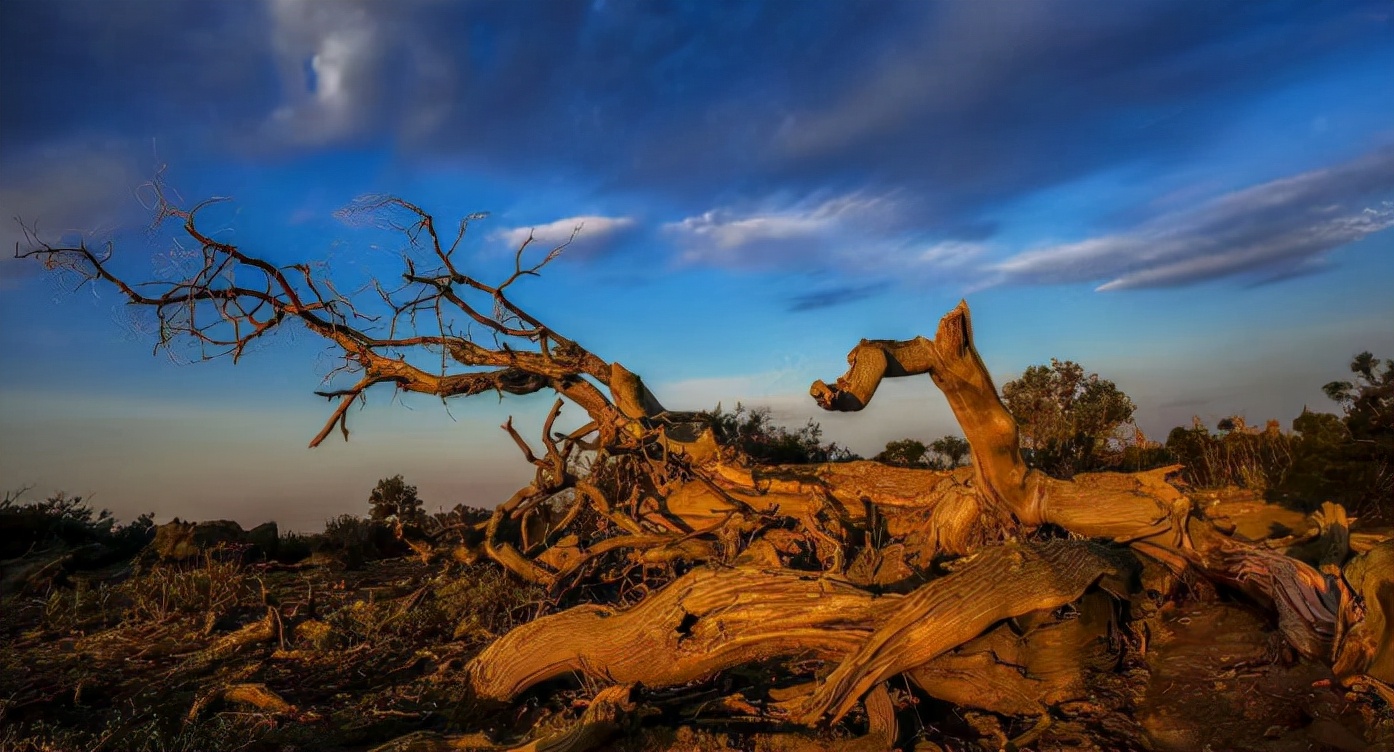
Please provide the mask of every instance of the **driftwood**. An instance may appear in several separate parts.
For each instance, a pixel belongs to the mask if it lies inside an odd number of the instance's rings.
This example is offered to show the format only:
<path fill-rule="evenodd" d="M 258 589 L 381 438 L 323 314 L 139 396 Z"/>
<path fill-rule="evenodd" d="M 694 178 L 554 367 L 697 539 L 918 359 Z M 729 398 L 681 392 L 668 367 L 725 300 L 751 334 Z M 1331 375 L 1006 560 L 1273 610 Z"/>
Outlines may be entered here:
<path fill-rule="evenodd" d="M 745 721 L 777 726 L 752 737 L 814 746 L 823 742 L 805 729 L 835 724 L 861 703 L 872 730 L 859 741 L 889 748 L 899 735 L 886 683 L 902 676 L 933 697 L 1006 715 L 1031 715 L 1043 729 L 1053 708 L 1081 691 L 1083 671 L 1120 654 L 1113 634 L 1129 632 L 1139 654 L 1146 649 L 1145 629 L 1113 620 L 1150 599 L 1221 585 L 1273 615 L 1280 637 L 1306 658 L 1332 666 L 1341 685 L 1389 697 L 1394 675 L 1394 548 L 1380 538 L 1351 532 L 1343 510 L 1330 504 L 1312 518 L 1311 531 L 1279 541 L 1244 537 L 1222 519 L 1210 520 L 1170 478 L 1178 468 L 1049 479 L 1023 462 L 1018 431 L 974 345 L 969 306 L 962 302 L 940 320 L 933 339 L 863 340 L 850 350 L 842 377 L 811 385 L 812 398 L 826 410 L 862 411 L 885 378 L 927 376 L 947 400 L 971 448 L 972 466 L 952 472 L 895 469 L 871 461 L 762 469 L 716 435 L 703 414 L 671 411 L 623 364 L 604 360 L 528 313 L 510 298 L 515 282 L 538 274 L 565 246 L 525 264 L 525 242 L 507 279 L 492 285 L 467 274 L 455 253 L 469 221 L 449 240 L 421 208 L 399 199 L 379 198 L 356 205 L 349 214 L 386 213 L 417 250 L 397 289 L 376 288 L 386 312 L 369 316 L 308 265 L 277 266 L 202 232 L 198 212 L 169 204 L 156 184 L 159 216 L 176 220 L 197 251 L 187 278 L 131 283 L 112 271 L 109 251 L 35 243 L 28 255 L 80 280 L 110 283 L 132 304 L 155 312 L 164 346 L 180 337 L 204 349 L 205 357 L 233 356 L 288 321 L 338 346 L 354 384 L 319 394 L 338 403 L 310 445 L 317 446 L 336 428 L 347 438 L 349 406 L 379 385 L 444 398 L 555 391 L 538 452 L 506 422 L 504 429 L 536 471 L 533 479 L 458 542 L 409 538 L 424 560 L 442 546 L 459 562 L 488 558 L 522 580 L 544 586 L 558 599 L 596 597 L 611 604 L 575 605 L 513 629 L 480 653 L 468 666 L 469 687 L 481 699 L 508 702 L 541 683 L 580 675 L 605 685 L 573 731 L 535 749 L 581 749 L 613 731 L 633 686 L 676 687 L 737 675 L 744 667 L 782 665 L 784 674 L 752 685 Z M 206 658 L 272 639 L 282 628 L 271 614 L 205 650 Z M 500 748 L 485 741 L 412 736 L 395 749 Z M 567 404 L 585 412 L 586 424 L 568 434 L 554 428 Z M 1062 606 L 1082 615 L 1072 621 L 1051 613 Z"/>

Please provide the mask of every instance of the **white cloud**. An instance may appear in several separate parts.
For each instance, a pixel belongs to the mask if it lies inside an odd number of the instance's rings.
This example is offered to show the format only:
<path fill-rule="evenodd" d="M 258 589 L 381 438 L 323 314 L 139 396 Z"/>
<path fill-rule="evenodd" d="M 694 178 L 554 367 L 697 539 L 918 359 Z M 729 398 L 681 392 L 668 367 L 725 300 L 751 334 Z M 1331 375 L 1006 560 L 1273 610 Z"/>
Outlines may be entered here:
<path fill-rule="evenodd" d="M 1019 254 L 993 266 L 1001 281 L 1034 284 L 1100 282 L 1099 290 L 1176 286 L 1240 274 L 1261 281 L 1291 276 L 1320 268 L 1331 251 L 1394 226 L 1394 204 L 1379 199 L 1394 192 L 1394 147 L 1384 147 L 1339 165 L 1274 180 L 1216 198 L 1199 206 L 1157 217 L 1130 231 L 1037 249 Z"/>
<path fill-rule="evenodd" d="M 790 204 L 770 200 L 760 207 L 719 208 L 664 225 L 664 230 L 678 242 L 680 263 L 740 269 L 794 269 L 810 272 L 834 272 L 842 281 L 832 288 L 815 288 L 793 302 L 798 311 L 871 296 L 891 280 L 916 281 L 932 278 L 940 281 L 974 274 L 973 263 L 987 251 L 984 244 L 952 239 L 929 242 L 913 229 L 913 214 L 897 194 L 876 195 L 855 192 L 827 198 L 816 198 Z"/>
<path fill-rule="evenodd" d="M 981 243 L 951 240 L 935 243 L 925 248 L 912 257 L 912 263 L 917 266 L 927 266 L 939 268 L 962 268 L 979 259 L 986 253 L 987 246 Z"/>
<path fill-rule="evenodd" d="M 826 200 L 816 204 L 796 206 L 777 211 L 755 212 L 742 215 L 728 209 L 713 210 L 669 224 L 665 228 L 692 241 L 704 243 L 725 252 L 765 242 L 807 238 L 867 221 L 877 214 L 891 210 L 888 199 L 851 194 Z"/>
<path fill-rule="evenodd" d="M 380 93 L 383 60 L 387 45 L 382 25 L 372 14 L 371 7 L 352 2 L 329 4 L 299 0 L 270 0 L 271 36 L 281 74 L 285 102 L 272 113 L 268 126 L 276 136 L 294 143 L 323 143 L 351 137 L 374 124 L 371 114 Z"/>
<path fill-rule="evenodd" d="M 675 238 L 682 250 L 678 259 L 684 263 L 739 268 L 767 268 L 796 263 L 807 268 L 834 265 L 859 252 L 884 246 L 902 223 L 902 208 L 893 197 L 851 193 L 830 198 L 814 199 L 780 206 L 768 201 L 765 207 L 719 208 L 663 225 L 664 231 Z"/>
<path fill-rule="evenodd" d="M 555 246 L 566 242 L 575 235 L 572 247 L 588 255 L 594 255 L 604 244 L 636 226 L 636 219 L 627 216 L 615 217 L 596 215 L 581 215 L 556 220 L 542 225 L 522 226 L 496 231 L 490 234 L 491 239 L 511 249 L 518 248 L 531 237 L 534 243 L 547 246 Z"/>
<path fill-rule="evenodd" d="M 267 0 L 271 40 L 281 80 L 282 100 L 265 122 L 266 133 L 281 143 L 318 145 L 341 142 L 386 129 L 411 138 L 437 129 L 455 103 L 459 75 L 451 58 L 411 26 L 413 14 L 400 8 L 366 0 Z"/>

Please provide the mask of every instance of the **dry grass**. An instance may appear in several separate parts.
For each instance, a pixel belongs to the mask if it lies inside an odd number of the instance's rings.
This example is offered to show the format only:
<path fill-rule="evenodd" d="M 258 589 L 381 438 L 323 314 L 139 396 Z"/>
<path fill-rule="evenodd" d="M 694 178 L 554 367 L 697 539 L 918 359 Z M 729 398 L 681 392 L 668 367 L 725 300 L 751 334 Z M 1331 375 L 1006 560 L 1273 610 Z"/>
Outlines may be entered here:
<path fill-rule="evenodd" d="M 312 567 L 294 571 L 247 564 L 225 552 L 212 552 L 191 565 L 158 565 L 133 574 L 127 564 L 114 566 L 47 593 L 7 596 L 0 609 L 0 751 L 21 752 L 63 750 L 298 750 L 370 747 L 417 729 L 448 726 L 479 728 L 518 720 L 483 715 L 468 701 L 459 669 L 485 642 L 543 609 L 540 590 L 515 583 L 493 564 L 439 569 L 409 558 L 367 562 L 359 569 Z M 208 696 L 220 686 L 261 683 L 296 709 L 293 715 Z M 253 634 L 268 605 L 274 615 L 271 639 L 240 645 L 235 635 Z M 560 697 L 551 712 L 568 713 L 568 703 Z"/>

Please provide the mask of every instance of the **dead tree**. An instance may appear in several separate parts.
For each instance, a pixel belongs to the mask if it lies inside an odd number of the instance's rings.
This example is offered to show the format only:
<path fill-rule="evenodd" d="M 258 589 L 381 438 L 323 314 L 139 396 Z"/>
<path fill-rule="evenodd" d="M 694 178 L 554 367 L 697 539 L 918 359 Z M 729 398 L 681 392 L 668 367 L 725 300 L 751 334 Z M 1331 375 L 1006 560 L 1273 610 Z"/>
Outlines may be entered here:
<path fill-rule="evenodd" d="M 113 284 L 133 307 L 153 312 L 161 348 L 193 343 L 203 357 L 241 356 L 252 343 L 293 323 L 335 345 L 351 385 L 318 393 L 336 404 L 310 445 L 317 446 L 336 428 L 347 438 L 350 405 L 378 387 L 450 398 L 550 390 L 559 395 L 545 421 L 540 454 L 508 423 L 502 426 L 537 473 L 476 529 L 476 551 L 520 578 L 564 595 L 585 586 L 611 585 L 613 604 L 577 605 L 523 624 L 485 649 L 467 667 L 471 690 L 480 699 L 508 702 L 546 681 L 577 674 L 622 687 L 604 699 L 604 724 L 587 715 L 559 749 L 598 744 L 643 697 L 637 689 L 688 688 L 750 663 L 780 666 L 762 685 L 711 707 L 732 709 L 797 747 L 818 747 L 813 730 L 835 724 L 855 710 L 868 718 L 868 748 L 888 748 L 898 737 L 886 683 L 901 676 L 931 696 L 1007 715 L 1049 716 L 1049 708 L 1079 695 L 1083 668 L 1118 661 L 1108 634 L 1145 583 L 1208 581 L 1235 589 L 1275 615 L 1280 633 L 1300 654 L 1333 666 L 1340 683 L 1391 698 L 1394 667 L 1390 593 L 1394 543 L 1352 538 L 1344 511 L 1330 504 L 1314 517 L 1311 531 L 1284 542 L 1316 553 L 1300 558 L 1231 534 L 1166 479 L 1177 469 L 1080 475 L 1067 483 L 1028 469 L 1020 453 L 1018 431 L 975 348 L 969 307 L 963 302 L 942 318 L 932 339 L 863 340 L 848 353 L 849 370 L 832 384 L 814 382 L 810 395 L 824 409 L 856 412 L 871 402 L 882 379 L 926 375 L 947 399 L 971 449 L 972 465 L 951 471 L 894 468 L 871 462 L 757 468 L 734 447 L 722 446 L 699 413 L 668 411 L 636 375 L 532 316 L 509 297 L 515 284 L 547 267 L 567 244 L 534 254 L 531 238 L 516 250 L 512 272 L 495 284 L 472 275 L 458 251 L 473 216 L 442 236 L 428 213 L 397 197 L 361 200 L 350 213 L 378 217 L 402 233 L 411 245 L 399 280 L 367 291 L 383 313 L 374 316 L 362 297 L 343 294 L 311 264 L 276 265 L 202 231 L 198 219 L 208 202 L 183 210 L 155 186 L 160 221 L 177 221 L 191 264 L 174 278 L 136 282 L 114 271 L 111 247 L 53 246 L 38 239 L 17 255 L 35 258 L 78 283 Z M 557 432 L 554 423 L 568 403 L 585 412 L 588 421 L 576 431 Z M 466 740 L 422 739 L 409 748 L 465 748 Z M 1084 617 L 1064 620 L 1056 612 L 1067 605 Z"/>

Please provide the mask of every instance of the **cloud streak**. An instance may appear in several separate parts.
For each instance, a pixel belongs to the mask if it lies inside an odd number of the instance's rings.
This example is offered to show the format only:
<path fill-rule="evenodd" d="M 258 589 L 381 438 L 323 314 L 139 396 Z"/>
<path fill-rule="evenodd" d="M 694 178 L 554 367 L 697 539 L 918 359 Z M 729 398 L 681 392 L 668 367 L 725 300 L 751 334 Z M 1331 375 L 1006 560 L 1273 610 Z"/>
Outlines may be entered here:
<path fill-rule="evenodd" d="M 666 224 L 663 228 L 682 248 L 680 258 L 683 263 L 734 268 L 769 268 L 794 263 L 819 262 L 840 254 L 849 245 L 879 241 L 887 227 L 901 224 L 900 209 L 891 198 L 848 194 L 821 200 L 807 201 L 785 207 L 741 210 L 722 207 Z"/>
<path fill-rule="evenodd" d="M 555 246 L 570 242 L 569 250 L 577 251 L 584 258 L 598 255 L 609 249 L 616 241 L 636 228 L 638 222 L 631 216 L 579 215 L 560 219 L 540 225 L 521 226 L 495 231 L 489 236 L 493 241 L 515 250 L 527 242 L 550 246 Z"/>
<path fill-rule="evenodd" d="M 676 243 L 678 264 L 751 272 L 793 273 L 815 277 L 832 274 L 846 282 L 792 295 L 787 299 L 790 312 L 804 312 L 870 298 L 891 290 L 898 284 L 920 285 L 931 282 L 976 286 L 980 263 L 989 249 L 986 243 L 956 239 L 932 240 L 916 228 L 911 205 L 894 195 L 870 195 L 858 192 L 782 204 L 771 198 L 757 208 L 720 207 L 664 225 L 662 231 Z"/>
<path fill-rule="evenodd" d="M 27 251 L 33 245 L 24 228 L 37 230 L 40 240 L 56 243 L 80 237 L 100 239 L 145 217 L 132 193 L 137 173 L 131 161 L 124 158 L 118 148 L 72 144 L 47 148 L 0 164 L 5 174 L 11 177 L 0 183 L 0 205 L 5 211 L 5 222 L 0 230 L 0 290 L 8 286 L 21 275 L 36 273 L 41 267 L 32 260 L 14 259 L 14 250 Z"/>
<path fill-rule="evenodd" d="M 1383 146 L 1338 165 L 1266 182 L 1216 198 L 1199 206 L 1151 219 L 1132 231 L 1101 236 L 1024 252 L 992 266 L 1000 282 L 1016 284 L 1098 283 L 1098 291 L 1184 286 L 1229 277 L 1247 277 L 1252 283 L 1300 276 L 1323 266 L 1332 251 L 1394 226 L 1394 165 L 1394 146 Z"/>
<path fill-rule="evenodd" d="M 887 290 L 889 283 L 879 282 L 867 284 L 838 286 L 799 294 L 789 299 L 788 311 L 793 312 L 804 312 L 847 304 L 879 295 Z"/>

